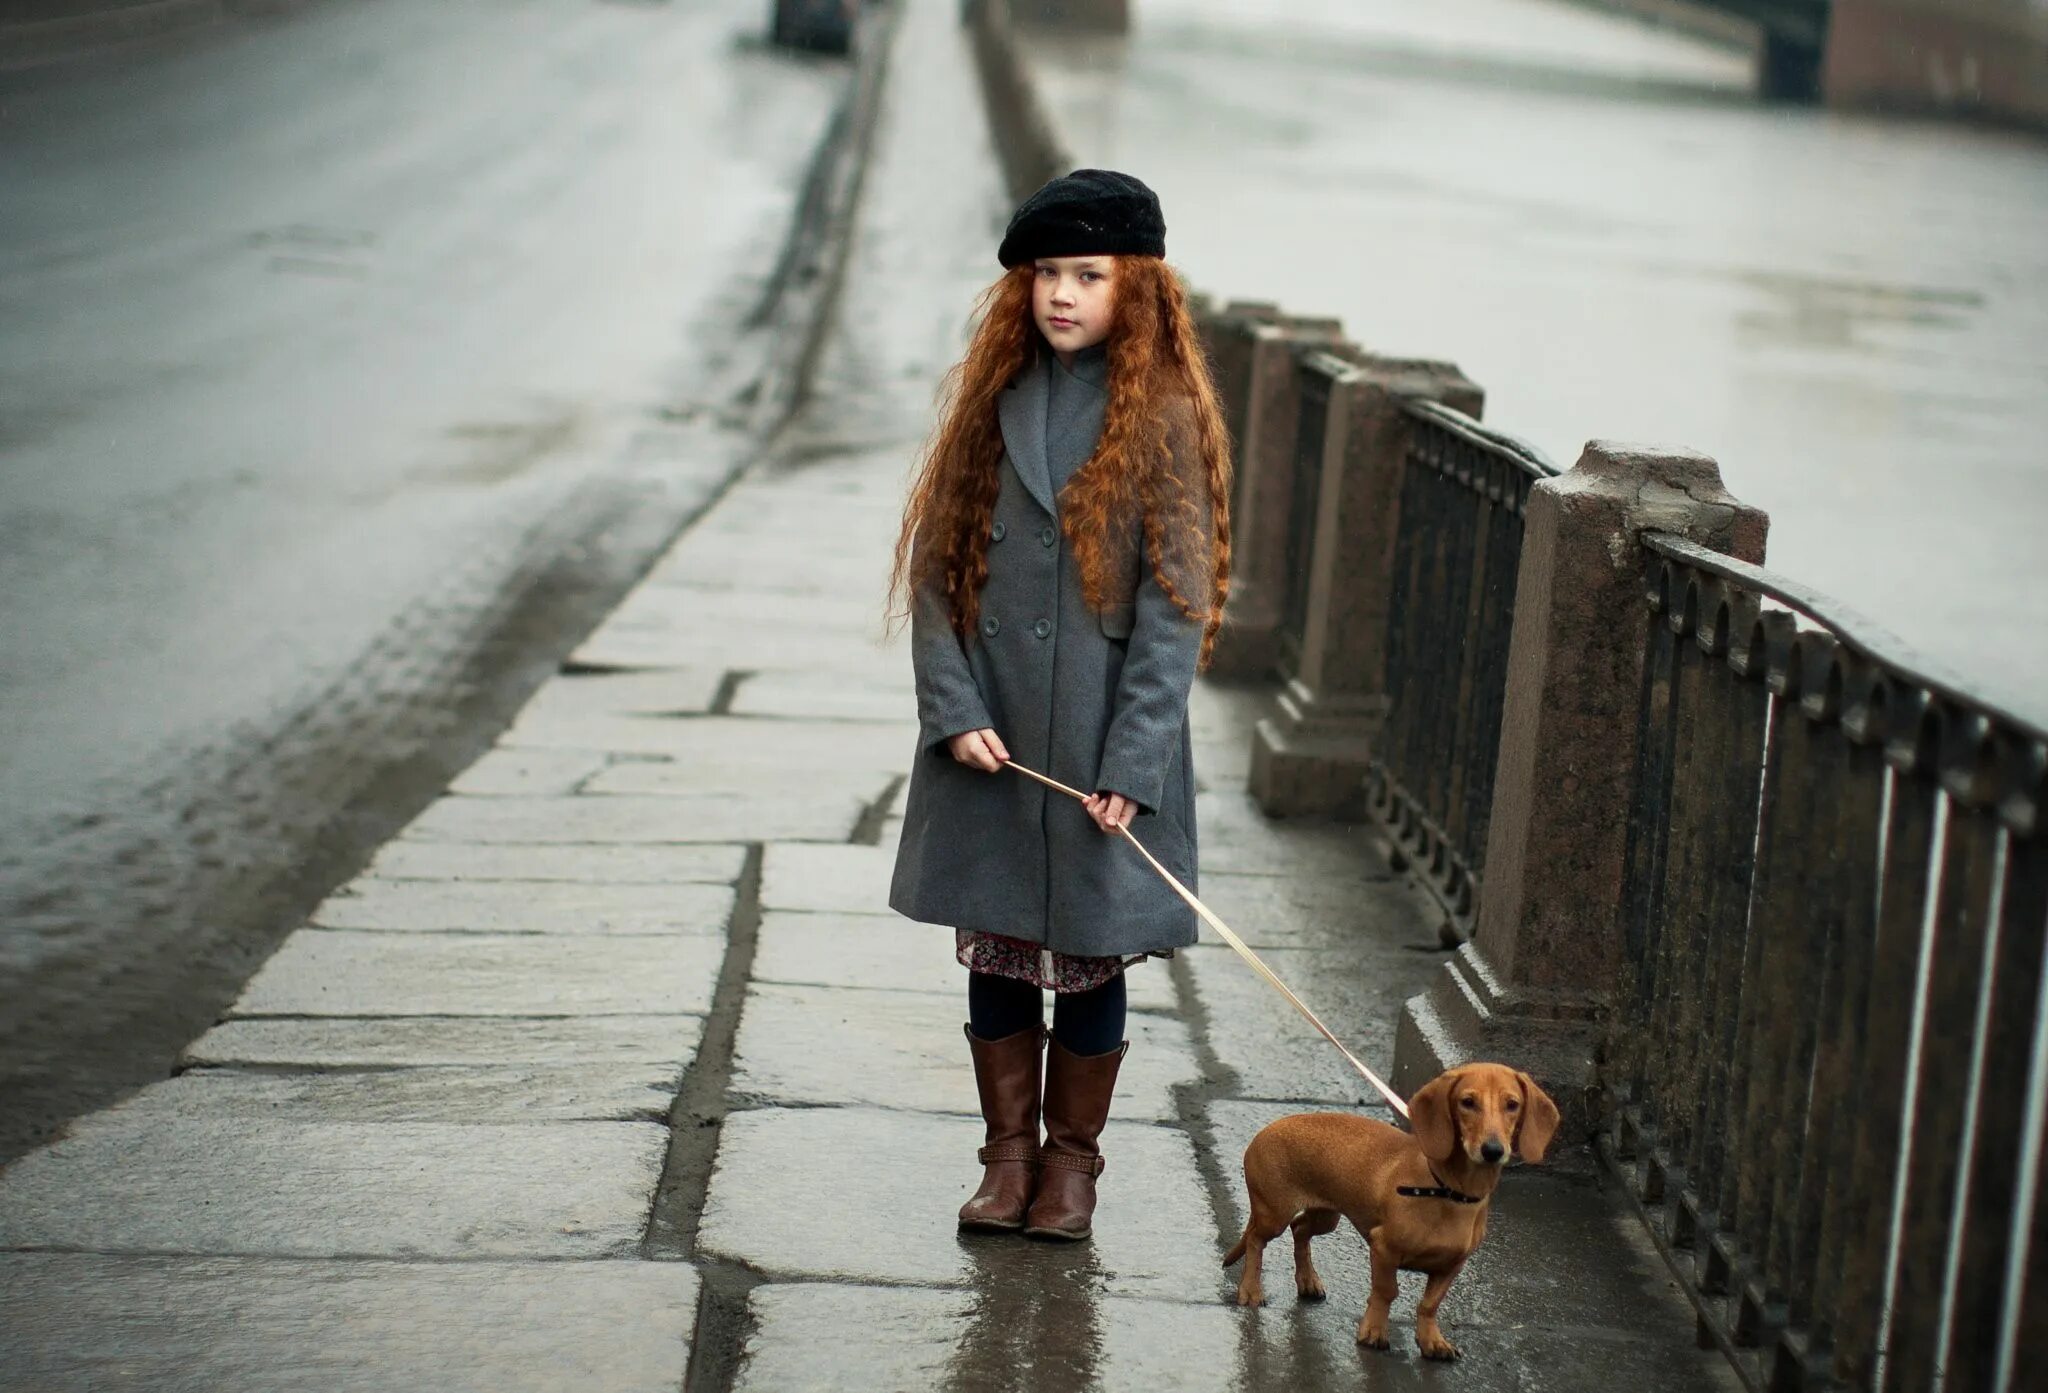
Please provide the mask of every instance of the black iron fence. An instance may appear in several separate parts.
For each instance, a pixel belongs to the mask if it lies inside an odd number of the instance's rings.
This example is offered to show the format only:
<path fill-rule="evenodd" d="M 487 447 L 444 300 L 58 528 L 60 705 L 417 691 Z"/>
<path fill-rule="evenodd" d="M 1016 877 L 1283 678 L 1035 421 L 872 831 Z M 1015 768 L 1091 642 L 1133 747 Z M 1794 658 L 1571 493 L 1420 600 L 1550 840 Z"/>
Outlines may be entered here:
<path fill-rule="evenodd" d="M 1558 472 L 1538 450 L 1437 402 L 1413 401 L 1404 406 L 1411 426 L 1402 476 L 1385 660 L 1386 724 L 1375 746 L 1367 778 L 1368 805 L 1443 904 L 1452 933 L 1469 936 L 1486 846 L 1526 503 L 1531 485 Z"/>
<path fill-rule="evenodd" d="M 2048 1118 L 2043 959 L 2048 913 L 2048 732 L 1970 695 L 1866 620 L 1765 570 L 1661 534 L 1646 534 L 1648 642 L 1622 907 L 1627 979 L 1615 1004 L 1604 1069 L 1618 1109 L 1604 1148 L 1634 1184 L 1652 1231 L 1692 1293 L 1703 1327 L 1757 1388 L 1982 1389 L 2026 1386 L 2024 1332 L 2048 1329 L 2048 1203 L 2039 1203 Z M 1441 735 L 1428 735 L 1420 757 L 1434 760 Z"/>

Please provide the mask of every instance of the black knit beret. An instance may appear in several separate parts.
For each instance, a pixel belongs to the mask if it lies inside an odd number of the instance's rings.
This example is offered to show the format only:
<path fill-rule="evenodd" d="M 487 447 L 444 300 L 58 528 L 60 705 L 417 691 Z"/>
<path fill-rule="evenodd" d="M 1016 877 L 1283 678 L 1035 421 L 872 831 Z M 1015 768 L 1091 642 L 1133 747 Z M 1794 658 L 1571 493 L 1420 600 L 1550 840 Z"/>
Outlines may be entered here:
<path fill-rule="evenodd" d="M 1080 169 L 1044 184 L 1015 211 L 998 252 L 998 260 L 1007 269 L 1044 257 L 1103 255 L 1165 256 L 1165 226 L 1159 202 L 1152 190 L 1135 177 L 1110 170 Z"/>

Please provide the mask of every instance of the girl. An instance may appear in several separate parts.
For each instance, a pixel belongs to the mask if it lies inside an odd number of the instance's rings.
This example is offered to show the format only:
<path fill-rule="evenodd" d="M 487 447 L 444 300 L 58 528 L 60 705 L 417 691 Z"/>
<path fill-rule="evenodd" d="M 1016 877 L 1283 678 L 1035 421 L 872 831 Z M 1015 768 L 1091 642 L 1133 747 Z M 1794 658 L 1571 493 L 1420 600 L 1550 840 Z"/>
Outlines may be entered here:
<path fill-rule="evenodd" d="M 1152 190 L 1125 174 L 1085 169 L 1046 184 L 1016 211 L 997 255 L 1006 272 L 985 295 L 969 352 L 948 378 L 941 420 L 914 483 L 896 553 L 891 593 L 909 610 L 921 732 L 889 903 L 908 918 L 956 927 L 956 956 L 969 971 L 967 1031 L 986 1129 L 981 1186 L 960 1212 L 960 1227 L 1070 1239 L 1090 1237 L 1101 1135 L 1124 1051 L 1125 967 L 1196 941 L 1195 917 L 1115 831 L 1126 824 L 1183 883 L 1195 884 L 1196 832 L 1187 703 L 1193 677 L 1211 650 L 1227 591 L 1229 462 L 1225 428 L 1180 283 L 1164 263 L 1164 221 Z M 1003 767 L 1015 760 L 1092 795 L 1083 806 Z M 1051 1045 L 1045 1047 L 1043 989 L 1055 992 Z"/>

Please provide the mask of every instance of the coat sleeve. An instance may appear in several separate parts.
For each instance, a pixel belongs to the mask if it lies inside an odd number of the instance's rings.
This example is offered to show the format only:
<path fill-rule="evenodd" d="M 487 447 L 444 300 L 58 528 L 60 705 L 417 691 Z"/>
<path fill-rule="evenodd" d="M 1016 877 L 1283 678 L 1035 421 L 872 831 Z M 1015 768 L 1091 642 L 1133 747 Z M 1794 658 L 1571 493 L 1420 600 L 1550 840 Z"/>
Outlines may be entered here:
<path fill-rule="evenodd" d="M 1125 795 L 1148 813 L 1159 809 L 1169 769 L 1180 751 L 1180 736 L 1204 638 L 1205 623 L 1184 613 L 1159 583 L 1150 558 L 1145 558 L 1135 596 L 1133 628 L 1106 737 L 1096 788 Z M 1173 550 L 1162 562 L 1184 597 L 1194 604 L 1208 604 L 1214 577 L 1213 538 L 1214 522 L 1204 464 L 1194 439 L 1192 410 L 1177 402 L 1170 407 L 1169 436 L 1174 461 L 1172 498 L 1165 500 L 1176 524 L 1167 528 Z"/>
<path fill-rule="evenodd" d="M 959 635 L 953 630 L 944 600 L 927 582 L 913 587 L 911 602 L 911 645 L 922 749 L 930 751 L 963 732 L 993 727 Z"/>

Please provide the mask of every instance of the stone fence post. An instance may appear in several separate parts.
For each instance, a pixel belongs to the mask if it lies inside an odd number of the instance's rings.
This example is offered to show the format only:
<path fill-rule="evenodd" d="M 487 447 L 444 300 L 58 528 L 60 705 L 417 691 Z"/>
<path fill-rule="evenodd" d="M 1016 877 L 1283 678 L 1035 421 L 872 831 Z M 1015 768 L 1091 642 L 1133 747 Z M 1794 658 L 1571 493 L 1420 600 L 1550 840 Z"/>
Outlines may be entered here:
<path fill-rule="evenodd" d="M 1293 506 L 1311 514 L 1291 521 L 1307 543 L 1291 560 L 1305 572 L 1286 579 L 1305 594 L 1280 655 L 1284 682 L 1271 713 L 1256 726 L 1250 768 L 1250 791 L 1267 815 L 1331 814 L 1360 790 L 1374 738 L 1386 715 L 1385 653 L 1404 473 L 1413 425 L 1404 402 L 1434 400 L 1476 418 L 1483 407 L 1483 391 L 1452 364 L 1360 354 L 1342 366 L 1302 355 L 1300 370 L 1330 372 L 1326 404 L 1315 393 L 1295 392 L 1305 416 L 1297 426 L 1296 445 L 1310 450 L 1320 441 L 1319 459 L 1295 462 L 1313 477 L 1297 478 Z"/>
<path fill-rule="evenodd" d="M 1278 657 L 1277 642 L 1286 589 L 1287 533 L 1295 436 L 1299 423 L 1299 390 L 1295 368 L 1296 353 L 1306 345 L 1355 355 L 1356 350 L 1343 342 L 1340 322 L 1336 319 L 1282 317 L 1271 320 L 1248 318 L 1216 327 L 1219 348 L 1226 336 L 1237 340 L 1228 351 L 1244 355 L 1234 375 L 1228 362 L 1220 365 L 1232 389 L 1241 381 L 1242 397 L 1233 403 L 1226 392 L 1226 416 L 1235 416 L 1236 468 L 1232 501 L 1232 591 L 1212 660 L 1212 673 L 1225 678 L 1264 678 L 1274 671 Z"/>
<path fill-rule="evenodd" d="M 1398 1025 L 1394 1085 L 1409 1094 L 1445 1068 L 1474 1059 L 1498 1059 L 1528 1070 L 1557 1099 L 1574 1134 L 1588 1135 L 1598 1120 L 1594 1055 L 1601 1019 L 1619 980 L 1626 826 L 1631 797 L 1646 646 L 1640 535 L 1647 530 L 1673 534 L 1755 564 L 1763 562 L 1767 516 L 1727 494 L 1713 459 L 1689 453 L 1593 440 L 1571 471 L 1535 485 L 1528 500 L 1485 866 L 1473 940 L 1457 951 L 1429 990 L 1408 1000 Z"/>
<path fill-rule="evenodd" d="M 1190 308 L 1195 317 L 1231 441 L 1233 455 L 1232 516 L 1238 513 L 1237 492 L 1244 476 L 1243 455 L 1245 415 L 1249 405 L 1252 362 L 1252 329 L 1259 324 L 1279 322 L 1282 317 L 1276 304 L 1260 301 L 1232 301 L 1213 307 L 1198 293 L 1190 295 Z"/>

